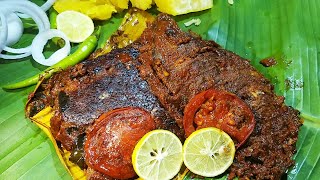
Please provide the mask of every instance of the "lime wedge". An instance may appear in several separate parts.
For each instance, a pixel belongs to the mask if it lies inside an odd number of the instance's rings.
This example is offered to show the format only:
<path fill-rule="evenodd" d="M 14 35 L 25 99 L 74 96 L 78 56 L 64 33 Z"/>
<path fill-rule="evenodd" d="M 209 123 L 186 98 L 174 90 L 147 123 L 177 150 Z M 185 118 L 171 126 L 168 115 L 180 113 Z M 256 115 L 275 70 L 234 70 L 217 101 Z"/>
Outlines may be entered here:
<path fill-rule="evenodd" d="M 187 168 L 192 172 L 199 175 L 207 177 L 213 177 L 221 174 L 226 171 L 233 161 L 235 152 L 235 147 L 233 142 L 229 135 L 219 129 L 210 127 L 211 128 L 204 128 L 196 131 L 191 134 L 186 140 L 183 147 L 183 154 L 184 162 Z"/>
<path fill-rule="evenodd" d="M 132 161 L 134 169 L 138 176 L 143 179 L 161 180 L 166 179 L 170 179 L 174 177 L 179 171 L 181 167 L 183 162 L 182 153 L 182 146 L 181 142 L 176 135 L 166 130 L 155 130 L 151 131 L 142 137 L 135 147 L 132 156 Z"/>
<path fill-rule="evenodd" d="M 68 10 L 70 11 L 65 11 L 57 15 L 56 21 L 57 23 L 57 29 L 61 31 L 66 34 L 67 37 L 69 38 L 70 42 L 78 43 L 82 42 L 92 34 L 94 30 L 94 25 L 92 19 L 86 15 L 76 11 Z"/>

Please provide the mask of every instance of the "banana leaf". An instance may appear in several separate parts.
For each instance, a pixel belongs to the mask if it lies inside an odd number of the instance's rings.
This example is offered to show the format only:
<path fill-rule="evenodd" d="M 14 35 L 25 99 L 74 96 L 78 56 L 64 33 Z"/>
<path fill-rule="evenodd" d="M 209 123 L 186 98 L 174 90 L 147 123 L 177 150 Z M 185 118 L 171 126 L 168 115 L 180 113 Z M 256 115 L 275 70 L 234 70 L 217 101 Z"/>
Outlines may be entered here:
<path fill-rule="evenodd" d="M 300 128 L 296 154 L 294 158 L 296 162 L 295 166 L 288 170 L 286 179 L 318 179 L 320 175 L 320 153 L 319 149 L 320 145 L 320 91 L 320 23 L 318 19 L 320 10 L 320 1 L 314 0 L 235 0 L 233 5 L 229 4 L 227 0 L 214 0 L 214 7 L 210 10 L 174 17 L 183 30 L 191 30 L 199 34 L 206 39 L 214 40 L 223 47 L 238 54 L 247 59 L 274 84 L 276 93 L 285 96 L 287 104 L 299 110 L 304 121 L 304 125 Z M 24 108 L 28 95 L 34 87 L 8 91 L 0 90 L 0 179 L 73 179 L 61 163 L 49 138 L 34 124 L 24 117 Z M 33 61 L 31 57 L 13 61 L 0 59 L 0 86 L 29 77 L 46 68 Z M 100 45 L 116 30 L 124 14 L 118 14 L 111 19 L 100 24 L 103 33 L 100 40 Z M 22 47 L 30 43 L 35 31 L 34 27 L 30 26 L 24 33 L 23 37 L 16 47 Z M 267 58 L 275 58 L 277 65 L 270 67 L 264 67 L 258 62 Z M 192 25 L 186 28 L 184 23 L 197 18 L 203 22 L 198 26 Z M 54 47 L 47 47 L 45 53 L 50 53 Z M 36 3 L 42 4 L 44 1 L 37 0 Z M 152 13 L 158 13 L 153 8 Z M 225 179 L 226 175 L 218 178 Z"/>

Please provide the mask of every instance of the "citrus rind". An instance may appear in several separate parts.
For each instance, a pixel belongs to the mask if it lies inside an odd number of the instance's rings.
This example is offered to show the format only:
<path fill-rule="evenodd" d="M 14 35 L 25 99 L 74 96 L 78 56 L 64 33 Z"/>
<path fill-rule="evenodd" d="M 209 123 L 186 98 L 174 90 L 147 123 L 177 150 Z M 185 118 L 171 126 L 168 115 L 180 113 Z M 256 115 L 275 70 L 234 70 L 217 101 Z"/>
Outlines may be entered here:
<path fill-rule="evenodd" d="M 226 171 L 233 162 L 235 151 L 235 147 L 233 142 L 229 135 L 217 128 L 210 127 L 198 130 L 192 133 L 186 140 L 183 147 L 183 155 L 184 163 L 189 170 L 194 173 L 202 176 L 209 177 L 214 177 L 221 174 Z"/>
<path fill-rule="evenodd" d="M 166 130 L 153 130 L 142 137 L 135 147 L 132 156 L 132 163 L 135 171 L 140 178 L 145 179 L 151 179 L 155 180 L 159 179 L 170 179 L 174 177 L 180 170 L 183 162 L 182 153 L 182 146 L 181 142 L 177 136 L 171 132 Z"/>

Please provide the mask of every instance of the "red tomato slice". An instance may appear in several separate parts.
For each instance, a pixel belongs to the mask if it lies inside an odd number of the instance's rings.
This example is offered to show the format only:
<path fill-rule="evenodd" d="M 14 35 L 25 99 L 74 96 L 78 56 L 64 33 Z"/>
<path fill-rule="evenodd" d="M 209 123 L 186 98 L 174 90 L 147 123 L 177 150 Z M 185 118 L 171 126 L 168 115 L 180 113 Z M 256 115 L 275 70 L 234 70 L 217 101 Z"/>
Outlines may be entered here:
<path fill-rule="evenodd" d="M 187 137 L 193 132 L 197 129 L 208 127 L 215 127 L 220 129 L 224 131 L 230 135 L 236 141 L 237 147 L 240 147 L 246 140 L 252 132 L 255 126 L 254 116 L 247 104 L 234 94 L 225 91 L 221 91 L 213 89 L 209 89 L 198 94 L 191 99 L 187 105 L 184 110 L 184 114 L 183 123 L 185 131 Z"/>
<path fill-rule="evenodd" d="M 146 111 L 140 108 L 130 107 L 128 108 L 123 108 L 114 110 L 104 114 L 99 117 L 94 124 L 91 131 L 87 135 L 87 139 L 85 143 L 85 157 L 88 166 L 111 177 L 121 179 L 133 178 L 136 174 L 132 165 L 131 156 L 135 146 L 140 139 L 148 132 L 155 129 L 155 123 L 149 112 Z"/>

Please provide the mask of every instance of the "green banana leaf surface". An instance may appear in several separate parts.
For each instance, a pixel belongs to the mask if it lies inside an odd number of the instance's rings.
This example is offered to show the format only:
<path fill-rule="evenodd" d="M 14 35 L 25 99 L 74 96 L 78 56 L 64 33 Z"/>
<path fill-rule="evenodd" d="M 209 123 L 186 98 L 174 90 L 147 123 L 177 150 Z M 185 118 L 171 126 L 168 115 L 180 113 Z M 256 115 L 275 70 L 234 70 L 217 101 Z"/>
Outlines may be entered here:
<path fill-rule="evenodd" d="M 184 31 L 190 30 L 199 34 L 205 39 L 214 40 L 223 47 L 245 58 L 251 60 L 251 64 L 261 72 L 274 84 L 276 93 L 285 96 L 287 105 L 292 106 L 300 111 L 304 123 L 299 132 L 299 137 L 297 145 L 297 152 L 294 158 L 296 162 L 295 166 L 288 170 L 286 179 L 318 179 L 320 175 L 320 85 L 320 0 L 234 0 L 234 4 L 230 5 L 227 0 L 213 0 L 215 6 L 210 10 L 173 17 Z M 33 91 L 34 86 L 16 90 L 6 90 L 0 89 L 0 180 L 5 179 L 73 179 L 60 162 L 52 144 L 46 135 L 34 124 L 24 116 L 24 107 L 29 93 Z M 0 59 L 0 86 L 27 78 L 46 68 L 36 63 L 31 57 L 18 60 L 6 60 Z M 101 34 L 98 47 L 102 47 L 106 39 L 116 30 L 120 23 L 124 13 L 119 13 L 109 20 L 98 23 L 101 28 Z M 15 47 L 23 47 L 30 44 L 37 30 L 32 23 L 25 22 L 26 27 L 23 37 Z M 259 61 L 266 58 L 274 58 L 277 62 L 276 66 L 268 67 L 262 66 Z M 202 23 L 198 26 L 185 27 L 183 23 L 196 18 L 200 19 Z M 50 54 L 56 47 L 49 44 L 45 49 L 45 54 Z M 215 179 L 225 179 L 227 175 L 223 175 Z M 37 0 L 36 3 L 40 4 L 44 1 Z M 153 8 L 152 13 L 158 13 Z M 190 175 L 184 179 L 191 179 Z"/>

